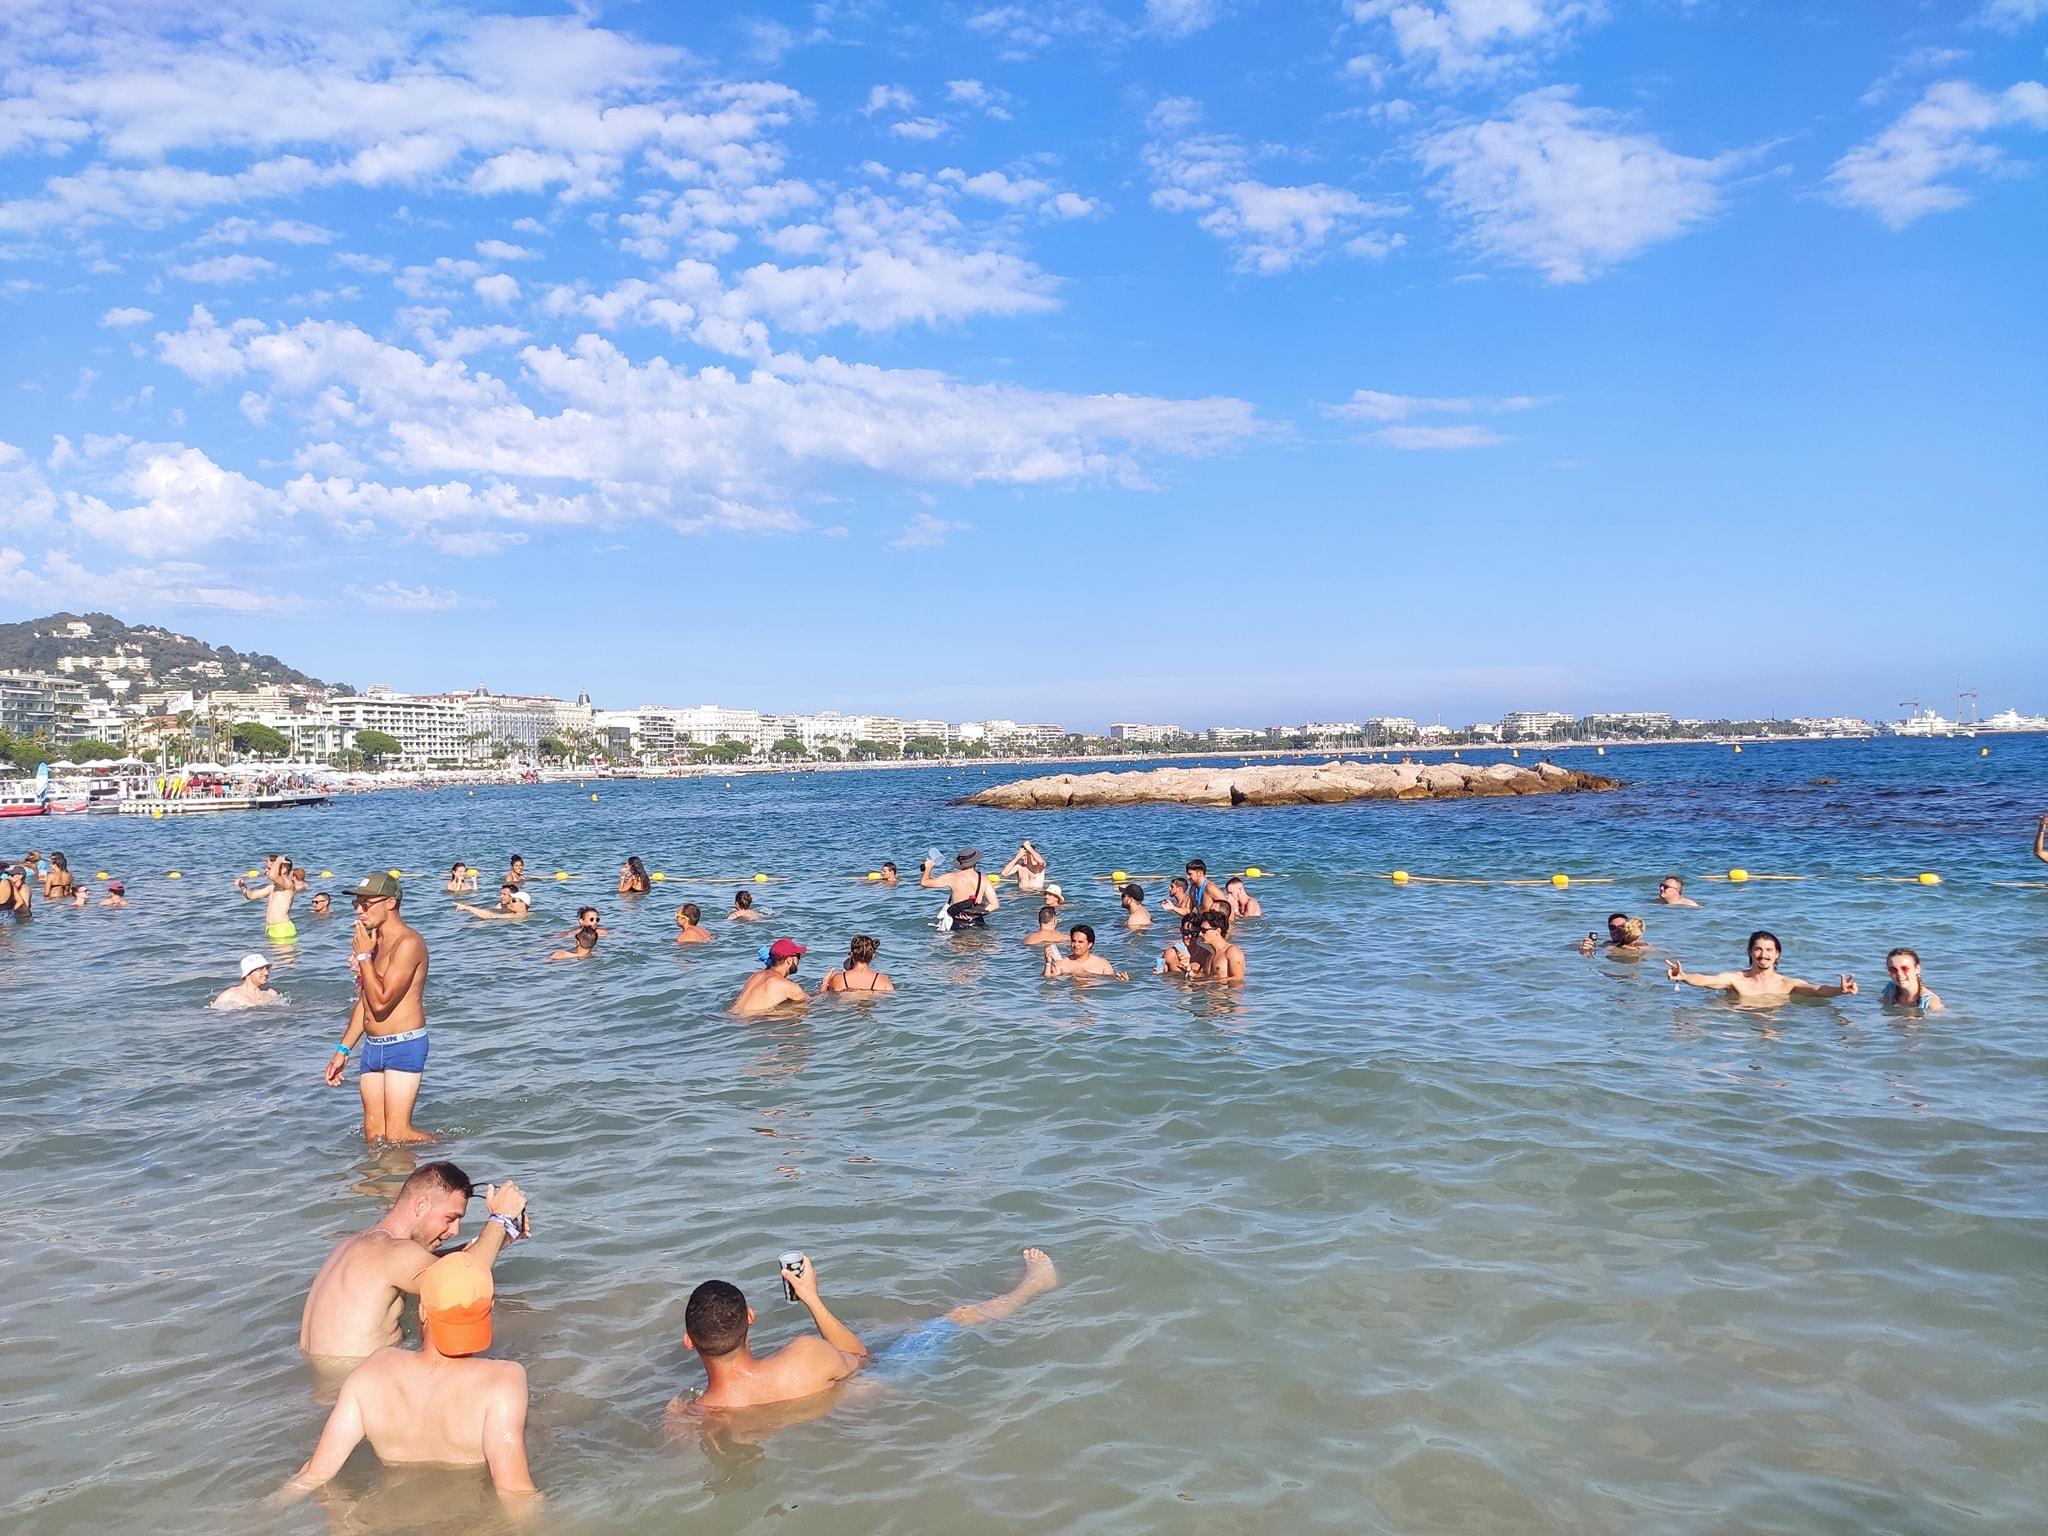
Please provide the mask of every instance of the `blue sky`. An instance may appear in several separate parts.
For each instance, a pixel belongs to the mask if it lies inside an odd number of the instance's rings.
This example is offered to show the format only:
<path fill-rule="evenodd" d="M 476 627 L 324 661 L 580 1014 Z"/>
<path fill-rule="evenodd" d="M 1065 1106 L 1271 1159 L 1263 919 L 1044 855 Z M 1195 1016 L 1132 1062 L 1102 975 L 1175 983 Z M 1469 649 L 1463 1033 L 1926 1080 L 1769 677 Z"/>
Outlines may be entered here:
<path fill-rule="evenodd" d="M 0 20 L 0 615 L 98 607 L 278 654 L 327 678 L 664 702 L 1205 726 L 1398 713 L 1461 722 L 1515 708 L 1897 714 L 1896 700 L 1980 687 L 1984 706 L 2045 710 L 2048 0 L 1802 5 L 1706 0 L 1041 0 L 1028 4 L 507 7 L 267 5 L 26 4 Z"/>

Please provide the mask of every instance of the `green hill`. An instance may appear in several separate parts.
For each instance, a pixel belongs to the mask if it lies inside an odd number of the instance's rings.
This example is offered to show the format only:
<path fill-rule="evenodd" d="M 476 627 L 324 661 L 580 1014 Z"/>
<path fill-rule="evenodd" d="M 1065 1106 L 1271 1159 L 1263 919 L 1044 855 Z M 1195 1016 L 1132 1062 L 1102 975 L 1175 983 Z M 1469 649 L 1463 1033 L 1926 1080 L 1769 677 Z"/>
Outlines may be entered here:
<path fill-rule="evenodd" d="M 0 624 L 0 671 L 59 672 L 59 657 L 126 655 L 146 658 L 148 669 L 121 672 L 139 687 L 248 690 L 263 684 L 324 690 L 339 695 L 355 691 L 343 685 L 329 685 L 267 654 L 238 652 L 227 646 L 211 646 L 198 639 L 155 625 L 130 625 L 105 613 L 59 613 L 14 624 Z M 88 674 L 74 670 L 71 675 L 85 681 Z"/>

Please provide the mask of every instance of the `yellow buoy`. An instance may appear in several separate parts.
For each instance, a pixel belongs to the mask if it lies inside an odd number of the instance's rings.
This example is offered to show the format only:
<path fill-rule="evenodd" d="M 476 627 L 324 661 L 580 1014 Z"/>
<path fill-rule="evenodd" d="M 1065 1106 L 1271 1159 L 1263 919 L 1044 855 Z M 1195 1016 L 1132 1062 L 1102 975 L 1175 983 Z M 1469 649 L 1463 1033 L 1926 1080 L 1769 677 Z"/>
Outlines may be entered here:
<path fill-rule="evenodd" d="M 391 878 L 396 879 L 401 878 L 402 872 L 397 869 L 392 869 L 388 871 Z"/>
<path fill-rule="evenodd" d="M 474 790 L 468 791 L 468 796 L 474 798 Z"/>
<path fill-rule="evenodd" d="M 665 873 L 660 871 L 655 871 L 650 875 L 650 879 L 655 882 L 664 882 L 666 878 Z"/>
<path fill-rule="evenodd" d="M 1519 759 L 1519 750 L 1511 750 L 1511 757 Z"/>
<path fill-rule="evenodd" d="M 1747 869 L 1735 868 L 1728 871 L 1727 877 L 1730 882 L 1737 883 L 1746 882 L 1750 877 Z"/>
<path fill-rule="evenodd" d="M 325 879 L 332 878 L 332 870 L 323 870 L 319 872 L 319 878 Z"/>
<path fill-rule="evenodd" d="M 599 797 L 596 792 L 591 792 L 590 799 L 594 802 L 598 801 Z"/>
<path fill-rule="evenodd" d="M 1918 877 L 1918 882 L 1924 885 L 1932 886 L 1941 884 L 1941 878 L 1938 874 L 1931 872 L 1923 872 Z"/>
<path fill-rule="evenodd" d="M 869 871 L 866 876 L 867 881 L 879 881 L 881 878 L 879 871 Z"/>
<path fill-rule="evenodd" d="M 167 871 L 166 878 L 171 879 L 178 879 L 182 878 L 180 871 L 175 870 Z"/>
<path fill-rule="evenodd" d="M 95 877 L 98 880 L 105 881 L 110 877 L 106 871 L 97 871 Z"/>
<path fill-rule="evenodd" d="M 1550 879 L 1550 883 L 1557 888 L 1568 888 L 1570 884 L 1570 877 L 1563 873 L 1555 873 Z"/>
<path fill-rule="evenodd" d="M 768 874 L 757 872 L 753 877 L 753 883 L 767 883 L 770 878 Z"/>
<path fill-rule="evenodd" d="M 556 881 L 565 881 L 571 877 L 567 873 L 562 871 L 556 871 L 553 877 Z"/>
<path fill-rule="evenodd" d="M 260 872 L 256 869 L 245 870 L 245 878 L 256 878 Z"/>
<path fill-rule="evenodd" d="M 1605 747 L 1600 747 L 1596 749 L 1597 755 L 1605 755 Z"/>
<path fill-rule="evenodd" d="M 1739 754 L 1743 749 L 1738 743 L 1733 749 L 1735 753 Z"/>
<path fill-rule="evenodd" d="M 1405 870 L 1395 870 L 1391 877 L 1393 883 L 1400 884 L 1407 884 L 1410 880 L 1410 873 Z"/>
<path fill-rule="evenodd" d="M 1259 866 L 1248 866 L 1244 872 L 1245 878 L 1257 878 L 1262 876 L 1264 872 Z"/>
<path fill-rule="evenodd" d="M 1989 749 L 1986 747 L 1980 749 L 1980 756 L 1988 756 Z"/>
<path fill-rule="evenodd" d="M 1120 885 L 1128 882 L 1127 872 L 1122 870 L 1113 870 L 1111 876 L 1112 881 Z"/>

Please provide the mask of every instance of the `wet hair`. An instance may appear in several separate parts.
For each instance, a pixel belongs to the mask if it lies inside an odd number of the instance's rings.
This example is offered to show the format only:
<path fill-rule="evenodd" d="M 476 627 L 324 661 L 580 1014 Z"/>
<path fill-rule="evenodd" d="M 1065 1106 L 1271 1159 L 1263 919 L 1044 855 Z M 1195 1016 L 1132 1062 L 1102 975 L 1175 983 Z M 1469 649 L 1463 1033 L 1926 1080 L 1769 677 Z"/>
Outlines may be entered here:
<path fill-rule="evenodd" d="M 65 855 L 60 852 L 53 852 L 49 855 L 52 866 L 58 871 L 68 873 L 68 862 Z"/>
<path fill-rule="evenodd" d="M 880 868 L 889 871 L 894 871 L 898 868 L 893 861 L 884 861 Z"/>
<path fill-rule="evenodd" d="M 1135 882 L 1128 882 L 1120 888 L 1119 896 L 1143 903 L 1145 894 L 1142 886 Z"/>
<path fill-rule="evenodd" d="M 743 890 L 735 892 L 734 900 L 735 907 L 741 909 L 751 909 L 753 899 L 750 892 Z"/>
<path fill-rule="evenodd" d="M 1916 966 L 1921 964 L 1920 958 L 1914 949 L 1902 946 L 1891 949 L 1886 956 L 1887 967 L 1895 960 L 1902 956 L 1911 959 Z"/>
<path fill-rule="evenodd" d="M 749 1328 L 746 1299 L 738 1287 L 726 1281 L 712 1279 L 697 1286 L 687 1301 L 684 1324 L 693 1346 L 704 1357 L 721 1357 L 733 1353 L 744 1344 Z"/>
<path fill-rule="evenodd" d="M 1226 889 L 1230 887 L 1243 887 L 1245 882 L 1242 876 L 1231 876 L 1225 883 Z"/>
<path fill-rule="evenodd" d="M 465 870 L 467 867 L 464 862 L 458 860 L 451 864 L 450 873 L 452 875 Z"/>
<path fill-rule="evenodd" d="M 1059 907 L 1050 903 L 1045 903 L 1038 910 L 1038 921 L 1043 925 L 1057 918 Z"/>
<path fill-rule="evenodd" d="M 1180 915 L 1180 924 L 1182 935 L 1184 939 L 1192 937 L 1199 927 L 1199 915 L 1194 913 L 1188 913 Z"/>
<path fill-rule="evenodd" d="M 701 909 L 696 903 L 686 903 L 679 908 L 678 915 L 682 917 L 693 927 L 701 921 Z"/>
<path fill-rule="evenodd" d="M 1623 912 L 1614 912 L 1609 915 L 1607 922 L 1610 927 L 1617 923 L 1626 923 L 1629 919 L 1629 915 Z"/>
<path fill-rule="evenodd" d="M 1169 880 L 1169 890 L 1178 889 L 1184 890 L 1188 888 L 1189 882 L 1184 876 L 1172 876 Z"/>
<path fill-rule="evenodd" d="M 593 917 L 599 916 L 598 911 L 595 907 L 586 905 L 578 908 L 576 914 L 579 921 L 586 915 Z"/>
<path fill-rule="evenodd" d="M 1207 876 L 1207 867 L 1204 861 L 1198 858 L 1188 860 L 1184 867 L 1189 873 L 1197 873 Z"/>
<path fill-rule="evenodd" d="M 405 1181 L 399 1190 L 398 1201 L 400 1205 L 415 1195 L 435 1195 L 445 1193 L 461 1193 L 466 1199 L 474 1196 L 474 1186 L 469 1177 L 452 1161 L 439 1160 L 420 1165 Z"/>
<path fill-rule="evenodd" d="M 509 864 L 523 866 L 526 861 L 522 855 L 515 854 L 510 857 Z"/>
<path fill-rule="evenodd" d="M 328 901 L 331 903 L 331 893 L 324 891 L 314 893 L 313 902 Z"/>
<path fill-rule="evenodd" d="M 645 882 L 650 880 L 641 856 L 628 856 L 626 863 L 629 871 L 635 880 Z"/>
<path fill-rule="evenodd" d="M 1069 931 L 1071 937 L 1085 937 L 1092 947 L 1096 941 L 1095 930 L 1089 925 L 1085 923 L 1076 923 Z"/>
<path fill-rule="evenodd" d="M 879 949 L 879 941 L 873 937 L 863 934 L 857 934 L 850 940 L 847 965 L 862 964 L 870 964 L 875 958 Z"/>
<path fill-rule="evenodd" d="M 1197 930 L 1212 929 L 1220 936 L 1228 938 L 1229 918 L 1228 912 L 1220 909 L 1206 909 L 1197 916 Z"/>
<path fill-rule="evenodd" d="M 1625 919 L 1622 928 L 1623 941 L 1627 944 L 1635 944 L 1641 940 L 1646 928 L 1645 920 L 1639 917 L 1630 917 Z"/>
<path fill-rule="evenodd" d="M 587 950 L 593 950 L 596 946 L 599 936 L 595 928 L 579 928 L 574 937 L 573 942 L 578 949 Z"/>
<path fill-rule="evenodd" d="M 1746 945 L 1745 953 L 1753 952 L 1760 941 L 1767 940 L 1783 955 L 1784 947 L 1776 935 L 1766 930 L 1757 930 L 1750 935 Z"/>
<path fill-rule="evenodd" d="M 1664 885 L 1678 885 L 1682 890 L 1683 880 L 1678 875 L 1673 874 L 1662 877 L 1659 883 L 1660 890 Z"/>

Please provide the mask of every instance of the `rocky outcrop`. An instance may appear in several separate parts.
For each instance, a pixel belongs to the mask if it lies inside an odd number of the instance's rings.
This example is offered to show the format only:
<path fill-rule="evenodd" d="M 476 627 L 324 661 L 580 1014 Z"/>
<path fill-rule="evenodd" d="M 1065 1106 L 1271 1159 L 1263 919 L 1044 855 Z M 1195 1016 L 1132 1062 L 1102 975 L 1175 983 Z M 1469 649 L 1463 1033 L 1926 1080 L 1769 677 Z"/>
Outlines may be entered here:
<path fill-rule="evenodd" d="M 1062 774 L 997 785 L 952 803 L 1010 809 L 1068 808 L 1159 803 L 1210 805 L 1288 805 L 1370 800 L 1408 800 L 1514 796 L 1613 790 L 1619 781 L 1547 763 L 1474 765 L 1454 761 L 1423 764 L 1354 762 L 1226 768 L 1163 768 L 1147 771 Z"/>

